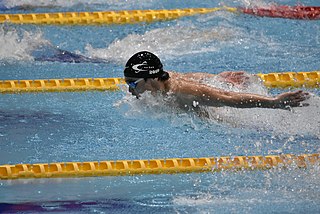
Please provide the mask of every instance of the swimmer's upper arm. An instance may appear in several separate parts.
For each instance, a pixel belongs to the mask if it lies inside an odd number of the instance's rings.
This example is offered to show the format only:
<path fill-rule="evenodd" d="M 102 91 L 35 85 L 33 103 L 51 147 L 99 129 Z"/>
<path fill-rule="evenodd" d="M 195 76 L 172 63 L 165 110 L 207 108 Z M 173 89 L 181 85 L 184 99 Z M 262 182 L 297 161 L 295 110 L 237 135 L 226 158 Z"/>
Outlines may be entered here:
<path fill-rule="evenodd" d="M 187 82 L 180 82 L 175 90 L 176 93 L 188 95 L 193 95 L 196 102 L 197 101 L 203 105 L 216 106 L 227 105 L 229 104 L 226 104 L 230 102 L 230 98 L 229 96 L 226 92 L 213 87 L 211 87 L 201 84 L 191 84 Z"/>

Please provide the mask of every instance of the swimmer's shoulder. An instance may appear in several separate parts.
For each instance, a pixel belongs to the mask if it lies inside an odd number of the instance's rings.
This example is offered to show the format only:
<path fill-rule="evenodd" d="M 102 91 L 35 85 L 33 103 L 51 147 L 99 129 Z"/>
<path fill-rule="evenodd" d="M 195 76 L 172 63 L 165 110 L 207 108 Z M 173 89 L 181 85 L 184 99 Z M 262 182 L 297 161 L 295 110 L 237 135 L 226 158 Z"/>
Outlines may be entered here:
<path fill-rule="evenodd" d="M 203 72 L 186 72 L 184 73 L 172 71 L 167 71 L 170 75 L 170 76 L 174 77 L 189 78 L 208 78 L 213 77 L 216 75 L 214 74 Z"/>

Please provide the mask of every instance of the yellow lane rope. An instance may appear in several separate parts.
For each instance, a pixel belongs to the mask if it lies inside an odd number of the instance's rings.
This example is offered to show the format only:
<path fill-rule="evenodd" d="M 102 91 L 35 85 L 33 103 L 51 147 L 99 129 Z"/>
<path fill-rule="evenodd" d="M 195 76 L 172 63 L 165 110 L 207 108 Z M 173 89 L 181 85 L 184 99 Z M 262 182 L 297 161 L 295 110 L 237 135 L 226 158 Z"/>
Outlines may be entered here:
<path fill-rule="evenodd" d="M 81 78 L 77 79 L 73 79 L 59 79 L 37 80 L 8 80 L 0 81 L 0 93 L 16 93 L 16 92 L 20 93 L 25 92 L 58 92 L 75 91 L 98 90 L 119 90 L 118 84 L 123 84 L 123 79 L 119 78 Z"/>
<path fill-rule="evenodd" d="M 14 93 L 37 92 L 54 92 L 77 91 L 99 90 L 103 91 L 108 90 L 119 90 L 119 85 L 124 83 L 124 80 L 121 78 L 74 78 L 72 79 L 64 79 L 20 80 L 0 80 L 0 93 Z M 310 72 L 293 72 L 277 73 L 261 74 L 257 74 L 262 80 L 265 85 L 270 88 L 282 88 L 295 87 L 318 88 L 320 85 L 320 71 L 312 71 Z"/>
<path fill-rule="evenodd" d="M 205 14 L 214 12 L 222 10 L 227 11 L 233 12 L 237 11 L 237 8 L 223 7 L 219 7 L 217 8 L 196 8 L 182 9 L 160 10 L 135 10 L 113 11 L 91 12 L 72 12 L 44 13 L 22 14 L 0 14 L 0 23 L 11 22 L 9 23 L 24 24 L 44 24 L 67 25 L 89 25 L 112 24 L 132 24 L 142 22 L 151 22 L 168 20 L 175 19 L 186 16 L 191 16 L 201 14 Z"/>
<path fill-rule="evenodd" d="M 296 155 L 287 154 L 283 155 L 255 156 L 216 157 L 196 158 L 181 158 L 163 159 L 141 160 L 128 160 L 106 161 L 84 162 L 71 162 L 28 164 L 6 165 L 0 165 L 0 179 L 44 178 L 77 177 L 102 176 L 117 176 L 126 175 L 149 174 L 167 174 L 184 173 L 207 172 L 216 172 L 222 170 L 243 170 L 268 169 L 276 167 L 294 167 L 305 168 L 309 166 L 319 165 L 320 154 L 310 154 Z"/>
<path fill-rule="evenodd" d="M 320 71 L 311 71 L 309 72 L 291 72 L 275 73 L 261 74 L 257 74 L 263 81 L 266 86 L 270 88 L 282 88 L 295 87 L 318 88 L 320 85 Z"/>

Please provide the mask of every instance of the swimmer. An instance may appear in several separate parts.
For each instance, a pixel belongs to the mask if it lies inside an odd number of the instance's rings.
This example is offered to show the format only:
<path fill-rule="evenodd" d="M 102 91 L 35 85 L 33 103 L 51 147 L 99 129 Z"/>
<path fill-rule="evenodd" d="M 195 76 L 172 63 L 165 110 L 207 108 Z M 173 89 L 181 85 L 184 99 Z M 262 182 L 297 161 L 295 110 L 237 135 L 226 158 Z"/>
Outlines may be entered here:
<path fill-rule="evenodd" d="M 236 72 L 223 72 L 217 75 L 206 73 L 183 73 L 164 71 L 163 66 L 159 58 L 151 52 L 143 51 L 135 54 L 127 61 L 124 72 L 125 80 L 129 87 L 129 92 L 138 99 L 146 91 L 150 91 L 152 95 L 160 94 L 166 96 L 171 96 L 175 97 L 180 106 L 188 106 L 192 107 L 203 106 L 219 107 L 223 106 L 227 106 L 239 108 L 263 108 L 284 109 L 308 105 L 302 102 L 309 98 L 309 93 L 299 90 L 300 91 L 282 93 L 274 97 L 265 96 L 257 94 L 227 91 L 205 84 L 204 81 L 209 78 L 218 77 L 219 81 L 223 81 L 229 84 L 240 87 L 245 87 L 248 82 L 249 75 L 242 71 Z"/>

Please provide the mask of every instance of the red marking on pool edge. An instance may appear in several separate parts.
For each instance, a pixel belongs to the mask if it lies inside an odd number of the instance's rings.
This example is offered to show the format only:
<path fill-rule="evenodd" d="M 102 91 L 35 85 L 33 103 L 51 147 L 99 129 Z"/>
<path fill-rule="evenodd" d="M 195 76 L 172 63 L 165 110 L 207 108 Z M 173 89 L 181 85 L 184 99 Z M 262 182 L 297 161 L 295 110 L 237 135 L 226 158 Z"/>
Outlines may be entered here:
<path fill-rule="evenodd" d="M 258 16 L 262 16 L 278 18 L 298 19 L 302 19 L 313 20 L 320 19 L 320 7 L 312 6 L 283 6 L 279 5 L 279 6 L 262 7 L 246 8 L 240 8 L 238 9 L 244 13 Z"/>

